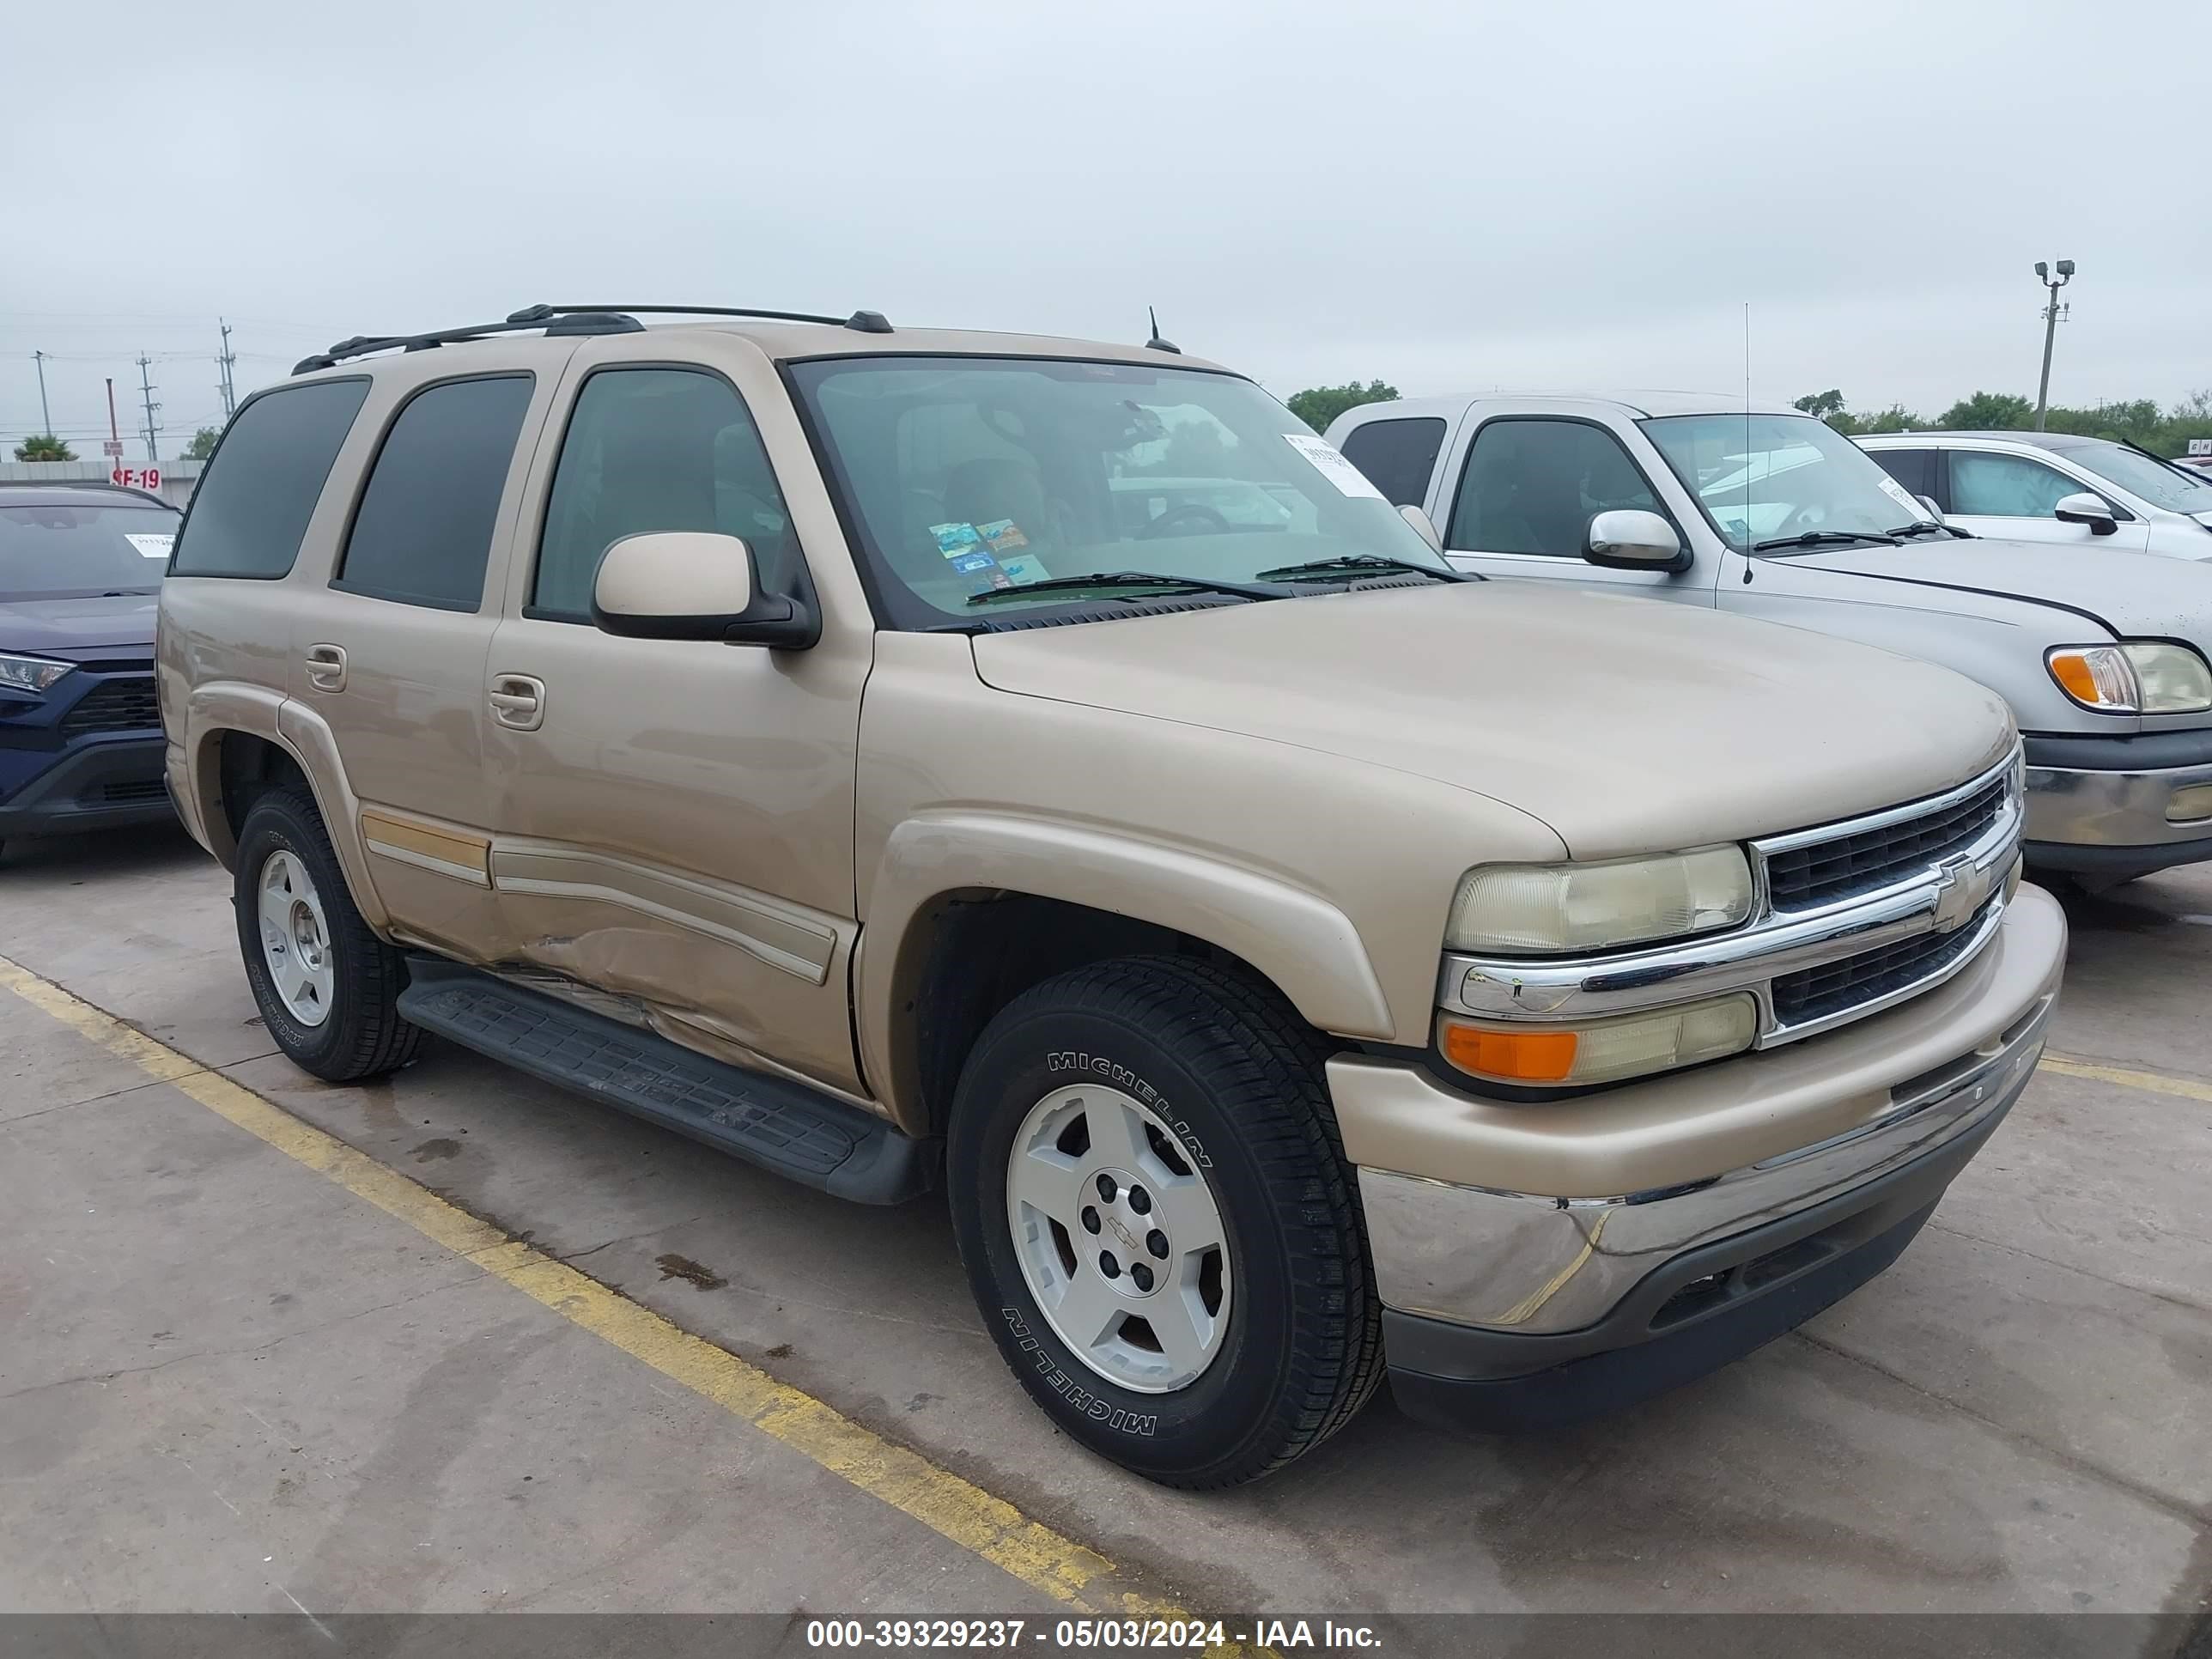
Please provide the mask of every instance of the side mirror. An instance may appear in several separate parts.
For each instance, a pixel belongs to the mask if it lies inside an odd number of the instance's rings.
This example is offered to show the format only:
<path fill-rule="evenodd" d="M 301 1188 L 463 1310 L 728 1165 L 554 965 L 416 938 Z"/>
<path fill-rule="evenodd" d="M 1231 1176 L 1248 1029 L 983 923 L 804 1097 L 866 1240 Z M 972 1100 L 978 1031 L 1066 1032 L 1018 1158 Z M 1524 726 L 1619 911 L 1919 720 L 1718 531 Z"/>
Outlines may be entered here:
<path fill-rule="evenodd" d="M 1441 554 L 1443 550 L 1442 538 L 1435 525 L 1422 507 L 1417 505 L 1407 504 L 1399 508 L 1400 515 L 1419 534 L 1433 550 Z"/>
<path fill-rule="evenodd" d="M 818 617 L 795 599 L 762 592 L 756 562 L 750 547 L 739 538 L 712 532 L 665 532 L 629 535 L 612 543 L 603 556 L 592 585 L 592 618 L 601 630 L 617 636 L 662 640 L 705 640 L 804 649 L 819 638 Z"/>
<path fill-rule="evenodd" d="M 1929 520 L 1940 525 L 1945 522 L 1944 514 L 1933 496 L 1923 494 L 1914 497 L 1929 515 Z"/>
<path fill-rule="evenodd" d="M 2086 526 L 2096 537 L 2115 534 L 2118 524 L 2113 510 L 2108 503 L 2094 493 L 2081 492 L 2062 498 L 2054 505 L 2053 516 L 2061 522 Z"/>
<path fill-rule="evenodd" d="M 1583 556 L 1587 562 L 1601 567 L 1675 573 L 1689 568 L 1693 558 L 1668 520 L 1656 513 L 1638 509 L 1616 509 L 1598 513 L 1590 520 Z"/>

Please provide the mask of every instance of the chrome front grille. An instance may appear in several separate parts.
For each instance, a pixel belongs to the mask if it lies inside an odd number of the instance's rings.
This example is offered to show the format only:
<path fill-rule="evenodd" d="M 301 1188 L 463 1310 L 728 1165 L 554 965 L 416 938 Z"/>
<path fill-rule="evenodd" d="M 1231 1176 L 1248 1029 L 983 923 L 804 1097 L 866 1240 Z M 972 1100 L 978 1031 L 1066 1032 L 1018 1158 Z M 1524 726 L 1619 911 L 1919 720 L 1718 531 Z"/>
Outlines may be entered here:
<path fill-rule="evenodd" d="M 1808 910 L 1880 890 L 1972 846 L 1988 830 L 2003 809 L 2008 780 L 2001 775 L 1924 814 L 1793 847 L 1765 858 L 1770 902 L 1778 911 Z"/>
<path fill-rule="evenodd" d="M 1785 1029 L 1824 1019 L 1887 998 L 1947 969 L 1961 959 L 1982 935 L 1982 930 L 2002 900 L 1993 896 L 1966 926 L 1947 933 L 1924 933 L 1821 965 L 1779 976 L 1771 982 L 1772 1007 L 1777 1019 Z"/>

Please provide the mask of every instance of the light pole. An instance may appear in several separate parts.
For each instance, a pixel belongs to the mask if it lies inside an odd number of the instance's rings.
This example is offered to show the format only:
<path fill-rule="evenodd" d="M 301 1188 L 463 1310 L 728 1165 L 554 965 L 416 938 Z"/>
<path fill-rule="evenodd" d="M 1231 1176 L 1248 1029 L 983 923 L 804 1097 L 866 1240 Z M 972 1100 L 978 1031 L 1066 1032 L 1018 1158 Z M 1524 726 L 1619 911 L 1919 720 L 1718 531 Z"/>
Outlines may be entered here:
<path fill-rule="evenodd" d="M 2037 261 L 2033 270 L 2049 293 L 2045 309 L 2046 329 L 2034 429 L 2045 430 L 2048 396 L 2048 388 L 2056 325 L 2063 312 L 2057 295 L 2075 273 L 2075 263 L 2069 258 L 2056 261 L 2056 276 L 2048 262 Z M 2064 308 L 2070 313 L 2070 305 Z"/>

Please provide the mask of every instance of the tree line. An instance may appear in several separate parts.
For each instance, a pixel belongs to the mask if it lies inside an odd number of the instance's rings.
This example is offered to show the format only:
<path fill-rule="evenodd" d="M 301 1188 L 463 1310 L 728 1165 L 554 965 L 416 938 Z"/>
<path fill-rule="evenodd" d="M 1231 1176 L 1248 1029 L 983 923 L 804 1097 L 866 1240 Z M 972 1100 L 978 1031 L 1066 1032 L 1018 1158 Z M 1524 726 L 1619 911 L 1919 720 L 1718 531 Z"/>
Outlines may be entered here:
<path fill-rule="evenodd" d="M 51 434 L 32 434 L 17 444 L 13 452 L 15 459 L 20 462 L 71 462 L 81 459 L 68 441 Z M 221 433 L 216 427 L 200 427 L 183 451 L 181 459 L 205 460 L 211 453 Z"/>
<path fill-rule="evenodd" d="M 2092 406 L 2051 405 L 2045 412 L 2045 430 L 2130 443 L 2168 458 L 2185 454 L 2191 438 L 2212 438 L 2212 390 L 2200 390 L 2167 408 L 2148 398 L 2103 403 Z M 2024 395 L 1977 391 L 1930 419 L 1899 406 L 1861 416 L 1848 410 L 1838 388 L 1794 399 L 1794 407 L 1815 416 L 1845 434 L 1929 430 L 2002 430 L 2031 428 L 2034 424 L 2034 404 Z"/>
<path fill-rule="evenodd" d="M 2045 411 L 2047 430 L 2133 443 L 2161 456 L 2181 456 L 2191 438 L 2212 439 L 2212 390 L 2201 390 L 2167 408 L 2147 398 L 2079 407 L 2056 405 Z M 1850 410 L 1839 389 L 1832 388 L 1796 399 L 1793 405 L 1847 434 L 1943 429 L 1962 430 L 2027 429 L 2034 425 L 2033 400 L 2015 394 L 1978 391 L 1930 418 L 1897 405 L 1862 414 Z M 1292 412 L 1319 433 L 1348 409 L 1369 404 L 1396 400 L 1398 389 L 1377 380 L 1304 389 L 1286 400 Z"/>

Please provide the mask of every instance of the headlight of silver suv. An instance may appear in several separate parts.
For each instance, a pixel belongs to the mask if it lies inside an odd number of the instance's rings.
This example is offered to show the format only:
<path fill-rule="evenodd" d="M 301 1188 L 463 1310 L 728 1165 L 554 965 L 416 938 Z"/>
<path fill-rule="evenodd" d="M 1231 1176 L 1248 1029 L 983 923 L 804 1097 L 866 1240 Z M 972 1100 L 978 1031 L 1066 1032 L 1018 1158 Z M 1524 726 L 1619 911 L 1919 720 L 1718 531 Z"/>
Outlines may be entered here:
<path fill-rule="evenodd" d="M 1444 944 L 1451 951 L 1512 955 L 1577 953 L 1704 933 L 1739 924 L 1749 916 L 1753 900 L 1753 881 L 1742 848 L 1730 845 L 1648 858 L 1545 866 L 1498 866 L 1478 868 L 1462 878 L 1449 914 Z"/>
<path fill-rule="evenodd" d="M 42 693 L 74 670 L 74 664 L 40 657 L 0 653 L 0 686 L 35 693 Z"/>
<path fill-rule="evenodd" d="M 2142 640 L 2112 645 L 2057 647 L 2045 653 L 2048 670 L 2055 682 L 2077 704 L 2102 712 L 2156 714 L 2193 713 L 2212 709 L 2212 667 L 2200 653 L 2184 644 Z"/>

